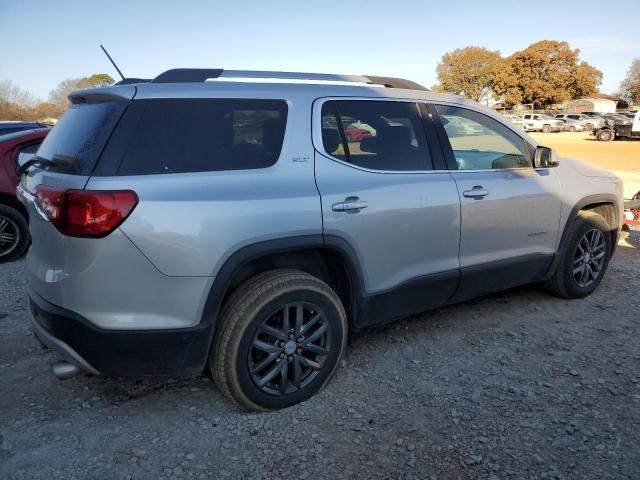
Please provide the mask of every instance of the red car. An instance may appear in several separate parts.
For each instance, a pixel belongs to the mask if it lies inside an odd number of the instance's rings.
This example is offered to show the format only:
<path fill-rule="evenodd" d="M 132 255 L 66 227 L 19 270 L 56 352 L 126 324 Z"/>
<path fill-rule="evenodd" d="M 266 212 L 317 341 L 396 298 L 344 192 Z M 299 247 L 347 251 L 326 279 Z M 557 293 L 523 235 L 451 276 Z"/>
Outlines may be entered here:
<path fill-rule="evenodd" d="M 358 142 L 363 140 L 363 139 L 371 136 L 371 132 L 367 130 L 359 128 L 353 127 L 349 127 L 344 129 L 345 134 L 347 142 Z"/>
<path fill-rule="evenodd" d="M 0 263 L 17 259 L 25 253 L 30 243 L 27 212 L 16 197 L 16 188 L 19 181 L 18 167 L 34 156 L 39 146 L 50 131 L 49 127 L 30 130 L 25 130 L 0 136 Z"/>

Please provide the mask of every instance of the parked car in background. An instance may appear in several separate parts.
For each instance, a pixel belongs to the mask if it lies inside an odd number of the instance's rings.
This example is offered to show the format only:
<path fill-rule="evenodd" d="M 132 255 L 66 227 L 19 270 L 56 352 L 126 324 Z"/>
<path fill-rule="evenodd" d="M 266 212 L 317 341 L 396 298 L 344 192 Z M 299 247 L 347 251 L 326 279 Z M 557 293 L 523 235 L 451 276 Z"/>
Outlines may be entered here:
<path fill-rule="evenodd" d="M 581 114 L 571 113 L 565 113 L 561 114 L 556 114 L 555 117 L 556 118 L 564 120 L 569 119 L 575 121 L 572 123 L 574 126 L 576 122 L 580 123 L 585 129 L 590 130 L 601 126 L 604 124 L 604 120 L 600 118 L 594 117 L 589 117 L 585 115 Z"/>
<path fill-rule="evenodd" d="M 551 132 L 558 132 L 564 130 L 564 122 L 545 114 L 525 114 L 522 118 L 524 122 L 524 129 L 527 131 L 541 131 L 546 133 Z"/>
<path fill-rule="evenodd" d="M 33 157 L 42 141 L 51 130 L 47 128 L 39 128 L 35 130 L 24 130 L 3 135 L 0 135 L 0 263 L 14 260 L 22 256 L 30 245 L 27 212 L 23 205 L 16 199 L 16 188 L 19 182 L 18 167 L 23 165 Z"/>
<path fill-rule="evenodd" d="M 560 118 L 564 123 L 564 130 L 571 132 L 580 132 L 588 130 L 592 130 L 587 127 L 583 121 L 577 120 L 570 118 Z"/>
<path fill-rule="evenodd" d="M 611 123 L 608 121 L 612 121 L 615 123 L 625 124 L 629 124 L 633 123 L 633 119 L 636 115 L 628 116 L 617 113 L 608 113 L 604 115 L 604 119 L 606 124 Z"/>
<path fill-rule="evenodd" d="M 603 122 L 604 122 L 604 114 L 605 113 L 588 111 L 589 112 L 581 112 L 581 114 L 592 119 L 599 120 Z M 603 125 L 603 123 L 600 124 Z"/>
<path fill-rule="evenodd" d="M 617 112 L 621 115 L 629 118 L 632 119 L 635 117 L 635 113 L 633 112 Z"/>
<path fill-rule="evenodd" d="M 503 116 L 506 118 L 512 123 L 519 128 L 524 130 L 524 122 L 522 118 L 516 115 L 511 114 L 507 114 Z"/>
<path fill-rule="evenodd" d="M 640 139 L 640 112 L 636 112 L 633 119 L 631 120 L 624 116 L 618 116 L 614 114 L 609 114 L 609 118 L 607 118 L 604 126 L 593 131 L 593 136 L 594 134 L 599 141 L 610 141 L 617 138 Z"/>
<path fill-rule="evenodd" d="M 448 128 L 454 131 L 459 132 L 460 135 L 479 135 L 483 134 L 484 130 L 482 126 L 475 122 L 471 122 L 466 119 L 462 118 L 454 117 L 456 118 L 446 119 Z"/>
<path fill-rule="evenodd" d="M 48 128 L 52 125 L 39 122 L 33 122 L 11 121 L 0 121 L 0 136 L 12 133 L 26 130 L 30 130 L 44 128 Z"/>

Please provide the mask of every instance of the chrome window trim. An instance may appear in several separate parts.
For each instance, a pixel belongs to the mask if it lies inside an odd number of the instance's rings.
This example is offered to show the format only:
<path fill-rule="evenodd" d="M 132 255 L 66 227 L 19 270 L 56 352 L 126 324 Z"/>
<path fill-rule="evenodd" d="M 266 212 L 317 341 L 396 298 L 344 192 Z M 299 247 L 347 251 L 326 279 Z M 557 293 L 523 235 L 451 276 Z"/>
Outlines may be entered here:
<path fill-rule="evenodd" d="M 458 108 L 467 109 L 483 115 L 489 118 L 491 118 L 497 121 L 510 130 L 523 140 L 527 144 L 532 147 L 535 152 L 538 143 L 532 144 L 526 136 L 522 135 L 522 133 L 527 133 L 522 130 L 514 128 L 510 122 L 504 121 L 500 118 L 487 114 L 487 112 L 482 109 L 476 108 L 472 108 L 469 106 L 460 104 L 453 102 L 437 101 L 439 102 L 424 102 L 429 103 L 435 107 L 436 105 L 450 106 Z M 451 172 L 466 172 L 464 173 L 479 172 L 505 171 L 524 170 L 529 171 L 533 170 L 537 171 L 542 170 L 546 170 L 549 168 L 535 168 L 533 165 L 533 160 L 531 160 L 531 167 L 519 167 L 496 169 L 458 170 L 447 170 Z"/>
<path fill-rule="evenodd" d="M 322 139 L 322 106 L 329 101 L 381 101 L 390 102 L 388 101 L 418 104 L 428 104 L 429 102 L 425 100 L 406 98 L 384 97 L 340 96 L 338 97 L 324 97 L 314 100 L 312 108 L 312 143 L 315 151 L 330 160 L 355 169 L 371 173 L 382 174 L 418 174 L 422 175 L 427 174 L 438 174 L 449 173 L 449 170 L 439 170 L 435 169 L 423 170 L 380 170 L 363 167 L 347 162 L 332 155 L 325 151 Z M 417 114 L 421 115 L 419 109 Z"/>

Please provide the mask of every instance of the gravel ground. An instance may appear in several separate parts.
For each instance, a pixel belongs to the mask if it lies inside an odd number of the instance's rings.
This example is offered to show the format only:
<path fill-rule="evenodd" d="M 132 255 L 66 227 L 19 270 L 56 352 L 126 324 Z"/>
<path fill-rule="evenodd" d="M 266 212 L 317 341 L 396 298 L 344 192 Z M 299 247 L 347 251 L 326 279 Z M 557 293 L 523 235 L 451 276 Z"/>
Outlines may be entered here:
<path fill-rule="evenodd" d="M 55 355 L 39 347 L 29 330 L 23 262 L 0 266 L 0 478 L 4 479 L 281 478 L 524 479 L 640 479 L 640 235 L 635 233 L 623 239 L 600 290 L 585 300 L 568 301 L 551 297 L 535 287 L 521 288 L 401 321 L 378 331 L 363 333 L 352 340 L 335 378 L 322 393 L 304 404 L 272 414 L 245 413 L 224 400 L 209 378 L 139 382 L 83 376 L 61 383 L 49 371 Z"/>

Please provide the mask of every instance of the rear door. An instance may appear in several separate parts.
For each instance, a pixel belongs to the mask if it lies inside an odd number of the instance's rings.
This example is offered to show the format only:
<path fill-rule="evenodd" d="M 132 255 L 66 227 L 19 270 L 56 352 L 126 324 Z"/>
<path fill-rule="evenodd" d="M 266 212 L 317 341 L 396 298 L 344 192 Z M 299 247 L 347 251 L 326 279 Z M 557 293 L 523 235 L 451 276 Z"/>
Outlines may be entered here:
<path fill-rule="evenodd" d="M 445 303 L 454 292 L 459 278 L 458 247 L 460 222 L 458 193 L 451 176 L 446 170 L 435 170 L 434 165 L 443 160 L 435 141 L 435 133 L 429 119 L 422 116 L 416 102 L 363 99 L 316 100 L 314 107 L 314 132 L 316 181 L 321 196 L 325 242 L 330 245 L 351 249 L 362 273 L 363 307 L 360 326 L 407 315 Z M 355 125 L 367 133 L 356 139 L 346 134 Z"/>
<path fill-rule="evenodd" d="M 546 168 L 533 169 L 534 148 L 523 137 L 503 123 L 481 112 L 457 106 L 435 105 L 432 112 L 441 120 L 436 124 L 441 131 L 450 170 L 458 188 L 461 204 L 461 231 L 460 252 L 461 284 L 455 299 L 460 300 L 535 280 L 545 273 L 554 256 L 557 242 L 561 204 L 560 184 L 552 169 Z M 460 119 L 473 123 L 482 128 L 482 134 L 469 136 L 450 126 Z"/>

